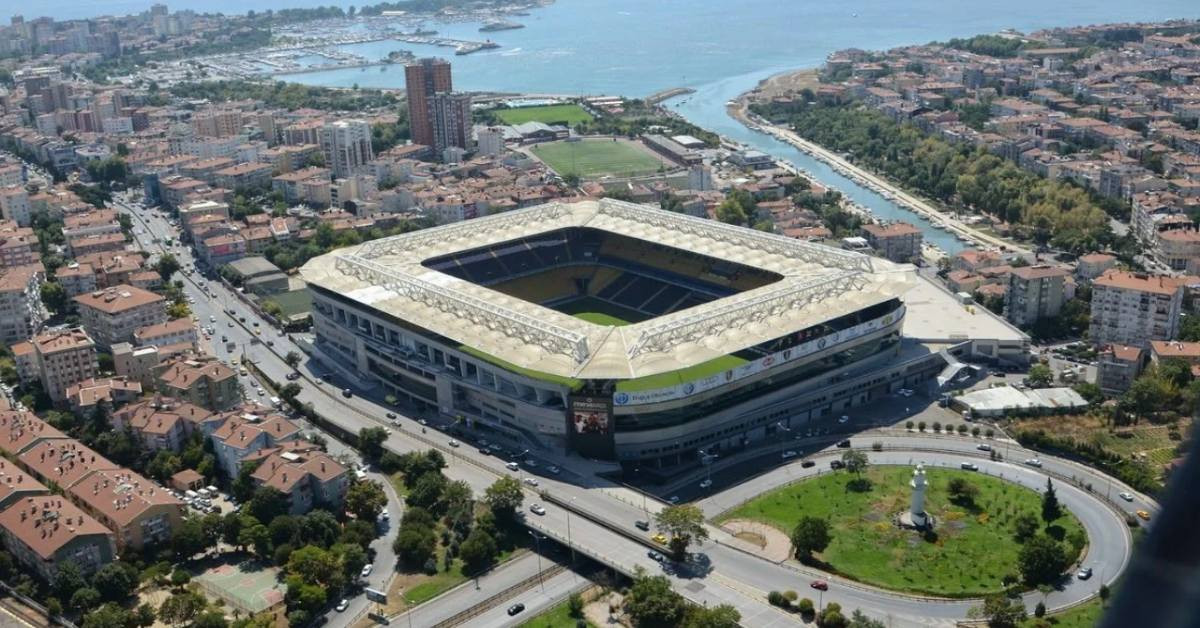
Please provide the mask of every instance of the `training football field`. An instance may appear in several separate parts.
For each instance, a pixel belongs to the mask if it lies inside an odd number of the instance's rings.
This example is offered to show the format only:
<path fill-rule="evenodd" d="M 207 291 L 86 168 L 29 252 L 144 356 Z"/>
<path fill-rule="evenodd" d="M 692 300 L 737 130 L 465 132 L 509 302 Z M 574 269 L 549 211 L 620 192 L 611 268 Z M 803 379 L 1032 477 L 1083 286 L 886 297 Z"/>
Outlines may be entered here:
<path fill-rule="evenodd" d="M 670 168 L 671 164 L 626 140 L 597 139 L 573 141 L 557 141 L 535 145 L 530 151 L 561 176 L 575 174 L 583 178 L 594 178 L 606 175 L 617 177 L 638 176 L 658 172 L 661 165 Z"/>
<path fill-rule="evenodd" d="M 581 122 L 589 122 L 594 119 L 589 113 L 577 104 L 558 104 L 554 105 L 536 106 L 494 110 L 496 117 L 506 124 L 515 125 L 533 121 L 551 125 L 560 124 L 571 126 Z"/>

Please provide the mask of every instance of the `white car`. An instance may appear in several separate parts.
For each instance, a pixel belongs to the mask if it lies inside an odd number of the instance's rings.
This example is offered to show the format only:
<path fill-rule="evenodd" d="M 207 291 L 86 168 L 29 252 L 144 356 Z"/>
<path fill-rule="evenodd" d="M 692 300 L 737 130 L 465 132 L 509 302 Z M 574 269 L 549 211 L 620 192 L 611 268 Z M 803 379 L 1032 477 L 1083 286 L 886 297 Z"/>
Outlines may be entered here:
<path fill-rule="evenodd" d="M 365 578 L 369 576 L 373 570 L 373 564 L 368 564 L 363 567 L 360 573 L 361 577 Z"/>
<path fill-rule="evenodd" d="M 910 389 L 899 389 L 898 394 L 905 397 L 910 397 L 914 395 L 914 391 Z"/>
<path fill-rule="evenodd" d="M 1042 467 L 1042 462 L 1037 458 L 1025 459 L 1024 463 L 1026 465 L 1039 468 Z"/>
<path fill-rule="evenodd" d="M 796 452 L 792 450 L 787 451 L 783 452 L 782 457 L 784 459 L 788 459 L 793 458 L 797 456 Z"/>
<path fill-rule="evenodd" d="M 389 512 L 387 508 L 383 508 L 380 514 L 380 518 L 385 520 L 389 519 Z"/>
<path fill-rule="evenodd" d="M 537 515 L 541 516 L 545 515 L 546 511 L 542 505 L 534 503 L 530 507 L 530 511 Z"/>
<path fill-rule="evenodd" d="M 850 416 L 846 415 L 842 415 L 838 420 L 838 422 L 843 424 L 848 422 Z"/>
<path fill-rule="evenodd" d="M 456 448 L 460 446 L 460 443 L 456 440 L 452 439 L 447 444 L 451 447 Z"/>
<path fill-rule="evenodd" d="M 1131 493 L 1127 492 L 1121 492 L 1119 495 L 1121 499 L 1122 499 L 1128 502 L 1132 502 L 1134 497 Z"/>
<path fill-rule="evenodd" d="M 712 482 L 711 479 L 706 479 L 699 483 L 700 488 L 706 489 L 712 486 Z"/>
<path fill-rule="evenodd" d="M 349 603 L 348 599 L 342 599 L 335 608 L 337 612 L 341 613 L 345 611 L 348 607 Z"/>
<path fill-rule="evenodd" d="M 525 484 L 532 487 L 536 487 L 540 484 L 538 482 L 535 478 L 527 477 L 523 480 Z"/>

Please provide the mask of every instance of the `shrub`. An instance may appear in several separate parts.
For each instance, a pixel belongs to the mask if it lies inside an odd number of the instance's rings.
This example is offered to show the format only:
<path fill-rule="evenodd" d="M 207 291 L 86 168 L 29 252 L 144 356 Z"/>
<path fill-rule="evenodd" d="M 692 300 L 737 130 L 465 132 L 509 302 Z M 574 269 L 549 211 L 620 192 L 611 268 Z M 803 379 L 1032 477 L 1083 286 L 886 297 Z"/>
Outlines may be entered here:
<path fill-rule="evenodd" d="M 583 614 L 584 603 L 582 597 L 577 593 L 572 593 L 568 599 L 568 609 L 570 617 L 581 618 Z"/>
<path fill-rule="evenodd" d="M 988 428 L 985 433 L 986 437 L 989 438 L 993 438 L 995 433 L 993 428 Z"/>
<path fill-rule="evenodd" d="M 798 598 L 798 593 L 793 590 L 788 590 L 783 594 L 786 599 L 790 602 L 795 602 Z"/>
<path fill-rule="evenodd" d="M 883 443 L 880 441 L 876 441 L 872 443 L 872 450 L 877 452 L 883 450 Z"/>
<path fill-rule="evenodd" d="M 971 434 L 975 437 L 979 437 L 981 432 L 981 429 L 977 426 L 976 426 L 971 429 Z"/>
<path fill-rule="evenodd" d="M 790 604 L 784 595 L 778 591 L 770 591 L 767 597 L 769 604 L 779 607 L 785 607 Z"/>
<path fill-rule="evenodd" d="M 1039 601 L 1035 607 L 1034 613 L 1035 617 L 1040 618 L 1044 617 L 1046 613 L 1046 607 L 1044 603 Z"/>
<path fill-rule="evenodd" d="M 808 598 L 804 598 L 799 601 L 797 607 L 800 613 L 805 615 L 809 615 L 813 614 L 815 609 L 813 601 Z"/>
<path fill-rule="evenodd" d="M 919 423 L 918 421 L 918 430 L 922 432 L 926 431 L 926 424 L 924 421 L 920 421 Z"/>
<path fill-rule="evenodd" d="M 968 427 L 964 424 L 959 424 L 957 428 L 959 435 L 965 435 L 968 431 Z"/>
<path fill-rule="evenodd" d="M 914 425 L 914 421 L 910 420 L 907 420 L 905 424 L 906 429 L 911 430 L 913 429 Z"/>
<path fill-rule="evenodd" d="M 934 433 L 939 433 L 942 429 L 942 425 L 939 421 L 935 421 L 932 425 L 932 429 Z"/>

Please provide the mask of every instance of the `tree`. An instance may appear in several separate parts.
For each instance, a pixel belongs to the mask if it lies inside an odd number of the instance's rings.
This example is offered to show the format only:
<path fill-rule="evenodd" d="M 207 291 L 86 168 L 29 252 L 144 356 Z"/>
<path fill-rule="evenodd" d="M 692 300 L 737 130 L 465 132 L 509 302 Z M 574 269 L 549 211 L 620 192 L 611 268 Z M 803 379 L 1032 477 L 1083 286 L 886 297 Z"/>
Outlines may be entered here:
<path fill-rule="evenodd" d="M 688 608 L 685 618 L 682 624 L 683 628 L 736 628 L 741 625 L 741 614 L 732 605 L 722 604 L 711 607 L 704 607 L 692 606 Z"/>
<path fill-rule="evenodd" d="M 60 598 L 70 600 L 72 595 L 78 590 L 87 586 L 87 582 L 82 573 L 82 571 L 76 563 L 71 560 L 67 560 L 59 565 L 58 571 L 52 584 L 52 589 Z"/>
<path fill-rule="evenodd" d="M 85 587 L 75 590 L 70 599 L 70 606 L 81 613 L 85 613 L 95 608 L 100 604 L 100 594 L 96 589 L 89 587 Z"/>
<path fill-rule="evenodd" d="M 979 488 L 964 478 L 956 477 L 951 479 L 948 485 L 948 492 L 952 500 L 968 504 L 973 503 L 979 492 Z"/>
<path fill-rule="evenodd" d="M 289 557 L 286 569 L 286 573 L 290 576 L 298 577 L 304 584 L 315 585 L 336 593 L 342 589 L 346 581 L 340 557 L 332 552 L 318 547 L 309 545 L 295 550 Z"/>
<path fill-rule="evenodd" d="M 568 598 L 568 613 L 570 617 L 577 618 L 583 618 L 584 602 L 581 595 L 576 592 L 572 592 Z"/>
<path fill-rule="evenodd" d="M 689 545 L 694 541 L 699 543 L 708 538 L 709 534 L 704 522 L 705 518 L 703 512 L 697 505 L 672 505 L 664 508 L 655 515 L 656 524 L 659 529 L 667 532 L 669 537 L 669 547 L 676 560 L 685 560 Z"/>
<path fill-rule="evenodd" d="M 805 516 L 798 521 L 791 534 L 791 542 L 797 559 L 803 561 L 811 560 L 813 553 L 823 551 L 831 541 L 828 522 L 821 518 L 810 516 Z"/>
<path fill-rule="evenodd" d="M 161 278 L 164 283 L 169 283 L 173 275 L 180 270 L 181 266 L 172 253 L 164 253 L 157 261 L 154 266 L 155 271 L 158 272 Z"/>
<path fill-rule="evenodd" d="M 846 470 L 858 476 L 865 470 L 869 463 L 867 453 L 855 450 L 846 450 L 842 456 L 842 462 L 844 463 Z"/>
<path fill-rule="evenodd" d="M 419 477 L 406 499 L 408 505 L 427 509 L 437 514 L 441 514 L 440 504 L 443 492 L 447 483 L 446 477 L 439 472 L 426 472 Z"/>
<path fill-rule="evenodd" d="M 173 587 L 181 589 L 185 587 L 191 580 L 191 574 L 183 569 L 176 568 L 172 572 L 170 580 Z"/>
<path fill-rule="evenodd" d="M 1014 519 L 1013 526 L 1015 539 L 1019 542 L 1023 542 L 1032 537 L 1036 534 L 1040 526 L 1037 518 L 1033 515 L 1029 513 L 1021 513 Z"/>
<path fill-rule="evenodd" d="M 133 565 L 120 561 L 107 564 L 92 575 L 92 585 L 100 594 L 102 599 L 107 602 L 122 602 L 135 592 L 138 582 L 138 571 Z"/>
<path fill-rule="evenodd" d="M 172 548 L 178 558 L 185 559 L 206 550 L 210 544 L 201 520 L 193 518 L 188 518 L 183 521 L 182 525 L 176 528 L 171 539 Z"/>
<path fill-rule="evenodd" d="M 381 427 L 368 427 L 360 429 L 358 436 L 358 449 L 368 461 L 374 462 L 378 461 L 383 452 L 383 444 L 386 440 L 388 435 L 386 430 Z"/>
<path fill-rule="evenodd" d="M 670 581 L 664 576 L 648 576 L 642 568 L 638 567 L 628 594 L 625 599 L 625 609 L 636 628 L 673 628 L 680 625 L 687 611 L 687 602 L 671 588 Z"/>
<path fill-rule="evenodd" d="M 1016 628 L 1026 619 L 1026 613 L 1024 605 L 1019 599 L 1012 599 L 1000 594 L 986 597 L 982 605 L 970 608 L 967 616 L 974 619 L 982 619 L 987 621 L 989 628 Z"/>
<path fill-rule="evenodd" d="M 406 526 L 402 525 L 393 543 L 393 550 L 404 565 L 411 569 L 420 569 L 434 554 L 436 543 L 436 539 L 431 527 Z"/>
<path fill-rule="evenodd" d="M 372 480 L 355 482 L 346 493 L 345 502 L 345 509 L 360 520 L 367 521 L 374 521 L 378 516 L 387 503 L 387 498 L 380 483 Z"/>
<path fill-rule="evenodd" d="M 830 602 L 819 612 L 816 622 L 819 627 L 824 628 L 845 628 L 847 621 L 841 610 L 841 606 L 835 602 Z"/>
<path fill-rule="evenodd" d="M 1044 388 L 1050 386 L 1053 382 L 1053 373 L 1047 365 L 1041 364 L 1036 364 L 1031 367 L 1027 376 L 1029 386 L 1035 388 Z"/>
<path fill-rule="evenodd" d="M 886 625 L 881 621 L 870 618 L 860 611 L 856 609 L 851 616 L 847 624 L 847 628 L 886 628 Z"/>
<path fill-rule="evenodd" d="M 206 605 L 206 600 L 202 595 L 189 591 L 182 591 L 174 594 L 162 602 L 158 612 L 158 618 L 167 624 L 183 624 L 192 620 Z"/>
<path fill-rule="evenodd" d="M 356 544 L 350 543 L 332 545 L 329 551 L 338 557 L 342 564 L 343 572 L 347 578 L 351 580 L 358 575 L 365 564 L 369 563 L 369 558 L 365 549 Z"/>
<path fill-rule="evenodd" d="M 196 617 L 189 628 L 227 628 L 228 622 L 220 610 L 210 609 Z"/>
<path fill-rule="evenodd" d="M 107 603 L 83 617 L 82 628 L 127 628 L 131 622 L 130 613 L 115 603 Z"/>
<path fill-rule="evenodd" d="M 485 490 L 484 500 L 498 520 L 511 521 L 522 502 L 524 495 L 520 483 L 515 477 L 506 476 L 497 480 Z"/>
<path fill-rule="evenodd" d="M 277 516 L 287 513 L 290 506 L 290 499 L 276 488 L 268 486 L 260 486 L 254 492 L 253 496 L 247 506 L 247 512 L 260 522 L 270 522 Z"/>
<path fill-rule="evenodd" d="M 1065 550 L 1061 543 L 1046 535 L 1039 534 L 1027 540 L 1023 545 L 1018 555 L 1018 566 L 1026 583 L 1033 585 L 1054 582 L 1061 576 L 1069 561 Z"/>
<path fill-rule="evenodd" d="M 40 294 L 43 304 L 52 311 L 57 314 L 66 314 L 71 304 L 71 300 L 62 286 L 56 281 L 49 281 L 42 284 L 40 288 Z"/>
<path fill-rule="evenodd" d="M 272 551 L 269 531 L 266 526 L 259 523 L 245 527 L 240 531 L 239 538 L 239 545 L 251 548 L 256 556 L 264 560 L 268 560 L 272 555 Z"/>
<path fill-rule="evenodd" d="M 1042 496 L 1042 518 L 1047 524 L 1056 520 L 1062 515 L 1061 506 L 1057 498 L 1055 490 L 1051 479 L 1047 478 L 1047 484 Z"/>
<path fill-rule="evenodd" d="M 285 356 L 284 360 L 290 367 L 294 368 L 302 361 L 302 356 L 298 352 L 294 351 L 289 351 Z"/>
<path fill-rule="evenodd" d="M 471 576 L 479 574 L 487 570 L 492 564 L 498 553 L 498 548 L 492 536 L 477 526 L 471 532 L 459 547 L 459 556 L 463 561 L 463 573 Z"/>

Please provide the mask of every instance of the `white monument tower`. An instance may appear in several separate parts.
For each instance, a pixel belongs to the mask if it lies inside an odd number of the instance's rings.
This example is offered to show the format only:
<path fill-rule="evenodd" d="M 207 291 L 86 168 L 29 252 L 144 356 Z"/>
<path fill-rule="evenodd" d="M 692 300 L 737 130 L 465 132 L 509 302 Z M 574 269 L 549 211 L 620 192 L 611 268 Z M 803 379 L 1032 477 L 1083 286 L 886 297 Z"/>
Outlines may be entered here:
<path fill-rule="evenodd" d="M 909 518 L 912 526 L 920 528 L 925 526 L 928 522 L 924 507 L 927 484 L 923 464 L 918 464 L 913 473 L 913 477 L 910 484 L 913 490 L 910 507 Z"/>

